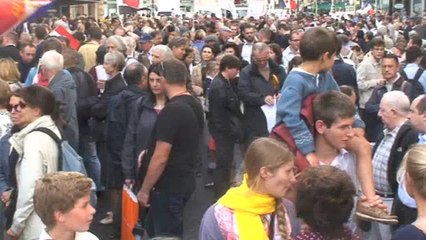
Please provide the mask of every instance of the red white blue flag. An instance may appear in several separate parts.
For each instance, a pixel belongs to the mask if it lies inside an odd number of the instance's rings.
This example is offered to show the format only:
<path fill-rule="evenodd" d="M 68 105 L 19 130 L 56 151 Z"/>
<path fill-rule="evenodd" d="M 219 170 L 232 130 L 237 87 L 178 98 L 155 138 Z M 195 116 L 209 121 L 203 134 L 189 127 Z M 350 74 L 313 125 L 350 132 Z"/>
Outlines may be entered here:
<path fill-rule="evenodd" d="M 0 0 L 0 20 L 1 18 L 0 25 L 0 34 L 2 34 L 20 23 L 29 17 L 42 7 L 48 5 L 55 0 Z"/>

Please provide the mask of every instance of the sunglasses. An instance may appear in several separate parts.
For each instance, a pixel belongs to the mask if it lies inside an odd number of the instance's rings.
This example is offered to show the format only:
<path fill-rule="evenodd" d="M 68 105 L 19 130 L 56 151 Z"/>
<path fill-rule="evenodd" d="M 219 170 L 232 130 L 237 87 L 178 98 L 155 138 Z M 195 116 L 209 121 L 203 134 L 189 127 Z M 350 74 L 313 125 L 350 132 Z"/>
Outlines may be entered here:
<path fill-rule="evenodd" d="M 7 110 L 10 112 L 12 112 L 13 109 L 15 112 L 21 112 L 26 106 L 27 105 L 23 102 L 19 102 L 18 104 L 14 105 L 9 104 L 7 107 Z"/>

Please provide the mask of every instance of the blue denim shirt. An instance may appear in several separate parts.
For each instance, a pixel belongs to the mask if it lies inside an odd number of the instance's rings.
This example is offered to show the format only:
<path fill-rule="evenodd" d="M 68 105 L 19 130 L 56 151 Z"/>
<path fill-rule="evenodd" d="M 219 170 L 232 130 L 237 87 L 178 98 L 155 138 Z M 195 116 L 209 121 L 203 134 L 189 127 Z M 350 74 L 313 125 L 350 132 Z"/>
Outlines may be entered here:
<path fill-rule="evenodd" d="M 1 138 L 0 139 L 0 194 L 1 194 L 6 190 L 9 188 L 9 180 L 8 182 L 9 176 L 9 158 L 10 146 L 9 139 L 11 135 L 9 132 L 8 134 Z"/>

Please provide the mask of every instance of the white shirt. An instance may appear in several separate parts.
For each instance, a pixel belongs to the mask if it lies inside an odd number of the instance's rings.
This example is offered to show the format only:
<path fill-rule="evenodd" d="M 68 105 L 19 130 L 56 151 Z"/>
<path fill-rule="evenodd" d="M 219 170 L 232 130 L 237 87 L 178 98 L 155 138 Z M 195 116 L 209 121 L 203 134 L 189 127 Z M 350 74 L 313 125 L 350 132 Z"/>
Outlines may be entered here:
<path fill-rule="evenodd" d="M 293 52 L 290 46 L 283 51 L 283 54 L 282 59 L 283 63 L 286 73 L 288 73 L 288 65 L 291 60 L 296 56 L 300 56 L 299 52 Z"/>
<path fill-rule="evenodd" d="M 96 236 L 89 232 L 77 232 L 75 238 L 75 240 L 99 240 Z M 44 230 L 43 230 L 39 238 L 39 240 L 53 240 L 53 238 Z"/>
<path fill-rule="evenodd" d="M 355 186 L 356 191 L 359 192 L 360 190 L 360 185 L 358 179 L 356 167 L 356 160 L 355 156 L 351 153 L 344 149 L 341 149 L 339 153 L 331 163 L 330 165 L 346 172 L 350 177 Z M 320 160 L 320 165 L 326 165 L 325 163 Z"/>
<path fill-rule="evenodd" d="M 250 65 L 251 61 L 252 49 L 254 42 L 252 43 L 244 42 L 242 49 L 241 55 L 243 59 L 247 61 Z"/>

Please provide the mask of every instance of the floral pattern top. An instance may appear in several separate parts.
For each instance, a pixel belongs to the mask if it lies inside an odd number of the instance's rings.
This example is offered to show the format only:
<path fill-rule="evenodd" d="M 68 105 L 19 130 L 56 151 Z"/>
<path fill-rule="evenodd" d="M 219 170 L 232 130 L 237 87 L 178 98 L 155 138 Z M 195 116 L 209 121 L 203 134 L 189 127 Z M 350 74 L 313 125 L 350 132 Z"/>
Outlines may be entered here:
<path fill-rule="evenodd" d="M 11 114 L 6 110 L 0 110 L 0 139 L 4 136 L 10 132 L 13 125 L 11 118 Z"/>

